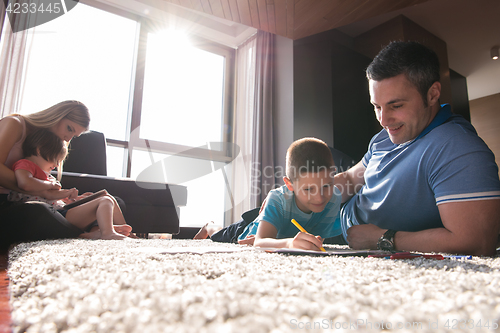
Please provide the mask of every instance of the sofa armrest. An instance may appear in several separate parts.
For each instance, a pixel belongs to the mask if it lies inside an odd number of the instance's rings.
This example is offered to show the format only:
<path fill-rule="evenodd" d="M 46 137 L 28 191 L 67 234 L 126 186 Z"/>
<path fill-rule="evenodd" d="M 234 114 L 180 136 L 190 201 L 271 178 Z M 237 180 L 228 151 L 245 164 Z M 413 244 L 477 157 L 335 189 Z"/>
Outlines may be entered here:
<path fill-rule="evenodd" d="M 178 207 L 187 205 L 187 187 L 180 185 L 167 184 L 148 182 L 140 182 L 127 178 L 116 178 L 104 176 L 74 173 L 68 172 L 63 172 L 61 181 L 63 188 L 70 188 L 74 187 L 78 189 L 79 193 L 90 192 L 95 192 L 102 189 L 106 189 L 109 193 L 122 199 L 126 205 L 126 210 L 124 213 L 127 223 L 131 225 L 134 232 L 141 233 L 168 233 L 177 234 L 179 231 L 179 211 Z"/>

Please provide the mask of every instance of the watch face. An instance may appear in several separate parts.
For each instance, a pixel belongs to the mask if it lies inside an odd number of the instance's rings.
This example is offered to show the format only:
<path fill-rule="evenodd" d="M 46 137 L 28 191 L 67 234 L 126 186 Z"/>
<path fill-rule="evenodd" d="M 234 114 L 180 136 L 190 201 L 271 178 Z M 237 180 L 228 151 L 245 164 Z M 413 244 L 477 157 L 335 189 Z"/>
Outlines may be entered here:
<path fill-rule="evenodd" d="M 378 247 L 382 250 L 393 250 L 393 245 L 391 241 L 387 239 L 381 239 L 378 244 Z"/>

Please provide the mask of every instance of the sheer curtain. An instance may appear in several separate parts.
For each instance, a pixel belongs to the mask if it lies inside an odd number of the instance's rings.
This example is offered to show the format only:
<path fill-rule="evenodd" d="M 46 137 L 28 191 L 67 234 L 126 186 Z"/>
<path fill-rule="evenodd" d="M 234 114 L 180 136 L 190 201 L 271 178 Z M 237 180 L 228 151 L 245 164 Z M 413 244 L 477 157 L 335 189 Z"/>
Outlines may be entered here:
<path fill-rule="evenodd" d="M 258 33 L 238 47 L 236 54 L 236 81 L 234 127 L 234 141 L 240 148 L 240 153 L 233 163 L 231 171 L 233 195 L 235 199 L 231 220 L 228 224 L 238 221 L 245 211 L 258 207 L 266 196 L 269 190 L 273 188 L 276 184 L 274 175 L 272 119 L 273 71 L 273 59 L 274 35 L 260 30 Z"/>
<path fill-rule="evenodd" d="M 0 117 L 19 111 L 22 91 L 22 82 L 23 70 L 26 63 L 25 58 L 28 51 L 28 37 L 30 33 L 34 33 L 35 28 L 27 29 L 30 26 L 34 26 L 33 20 L 36 20 L 36 14 L 31 14 L 27 13 L 13 14 L 9 17 L 2 13 L 4 23 L 1 33 L 0 48 Z M 39 0 L 34 0 L 30 2 L 38 6 Z M 13 32 L 12 26 L 16 32 Z M 10 1 L 13 3 L 18 1 Z"/>
<path fill-rule="evenodd" d="M 273 118 L 273 101 L 274 63 L 274 35 L 260 30 L 257 35 L 256 44 L 256 72 L 254 98 L 253 129 L 252 152 L 252 188 L 257 190 L 251 192 L 252 202 L 256 207 L 261 205 L 270 190 L 274 188 L 276 184 L 274 162 Z"/>

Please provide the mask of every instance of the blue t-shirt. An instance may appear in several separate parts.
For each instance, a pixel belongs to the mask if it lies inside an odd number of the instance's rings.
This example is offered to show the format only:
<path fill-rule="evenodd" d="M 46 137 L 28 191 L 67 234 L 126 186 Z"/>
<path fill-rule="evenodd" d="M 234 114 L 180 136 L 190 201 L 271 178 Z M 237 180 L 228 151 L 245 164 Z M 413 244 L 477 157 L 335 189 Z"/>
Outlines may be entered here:
<path fill-rule="evenodd" d="M 438 208 L 439 204 L 450 202 L 500 198 L 500 183 L 494 155 L 476 132 L 473 126 L 461 116 L 453 114 L 449 105 L 443 105 L 433 121 L 416 139 L 404 144 L 392 144 L 385 129 L 373 137 L 362 162 L 366 169 L 364 176 L 365 183 L 353 198 L 341 209 L 341 221 L 343 236 L 347 237 L 346 230 L 353 225 L 370 223 L 385 229 L 392 229 L 402 231 L 415 231 L 443 227 Z"/>
<path fill-rule="evenodd" d="M 269 191 L 264 208 L 255 221 L 249 224 L 238 238 L 240 241 L 250 235 L 255 235 L 260 221 L 265 221 L 272 224 L 277 230 L 277 239 L 288 238 L 294 237 L 299 231 L 295 225 L 290 220 L 295 219 L 308 233 L 325 238 L 337 236 L 341 234 L 340 219 L 339 213 L 341 202 L 341 192 L 334 186 L 332 198 L 327 204 L 322 212 L 316 213 L 315 212 L 307 213 L 302 212 L 296 205 L 294 192 L 291 191 L 284 185 L 279 188 Z"/>

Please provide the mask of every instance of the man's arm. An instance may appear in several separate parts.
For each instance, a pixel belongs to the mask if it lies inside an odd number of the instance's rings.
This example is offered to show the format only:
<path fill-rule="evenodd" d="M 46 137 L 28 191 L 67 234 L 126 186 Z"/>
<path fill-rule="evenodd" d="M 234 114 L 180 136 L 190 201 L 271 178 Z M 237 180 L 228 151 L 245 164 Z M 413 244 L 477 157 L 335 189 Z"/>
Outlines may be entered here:
<path fill-rule="evenodd" d="M 337 188 L 341 191 L 342 195 L 342 202 L 345 202 L 351 198 L 355 194 L 359 191 L 364 184 L 364 173 L 366 169 L 360 160 L 356 165 L 344 172 L 335 175 L 334 179 L 334 183 Z"/>
<path fill-rule="evenodd" d="M 444 228 L 437 228 L 414 232 L 397 231 L 394 239 L 395 249 L 402 251 L 439 252 L 479 255 L 494 255 L 500 230 L 500 199 L 442 203 L 438 207 Z M 377 241 L 386 230 L 371 224 L 352 226 L 347 232 L 349 245 L 356 249 L 369 248 L 376 249 Z"/>

